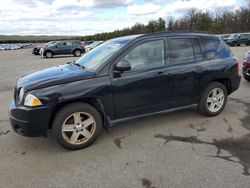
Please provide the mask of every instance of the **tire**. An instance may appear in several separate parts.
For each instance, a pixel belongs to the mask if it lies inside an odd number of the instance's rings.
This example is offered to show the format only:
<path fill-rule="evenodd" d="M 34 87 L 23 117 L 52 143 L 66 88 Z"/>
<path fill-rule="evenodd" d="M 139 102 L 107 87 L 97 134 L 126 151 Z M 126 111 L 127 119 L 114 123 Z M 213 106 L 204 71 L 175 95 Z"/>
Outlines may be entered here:
<path fill-rule="evenodd" d="M 246 80 L 250 82 L 250 76 L 249 76 L 245 74 L 243 74 L 243 75 L 245 79 Z"/>
<path fill-rule="evenodd" d="M 73 103 L 66 106 L 59 110 L 54 119 L 52 129 L 53 135 L 57 142 L 63 147 L 70 150 L 76 150 L 84 148 L 90 146 L 97 138 L 101 132 L 102 128 L 102 119 L 98 111 L 92 106 L 88 104 L 84 103 Z M 85 120 L 85 126 L 84 122 Z"/>
<path fill-rule="evenodd" d="M 231 45 L 231 47 L 236 47 L 237 45 L 236 41 L 235 43 L 234 41 Z"/>
<path fill-rule="evenodd" d="M 74 49 L 73 55 L 77 57 L 80 57 L 82 53 L 81 50 L 77 49 L 75 51 Z"/>
<path fill-rule="evenodd" d="M 218 82 L 211 82 L 206 88 L 203 92 L 200 100 L 198 106 L 198 110 L 202 115 L 209 116 L 215 116 L 221 113 L 223 110 L 226 104 L 227 100 L 227 91 L 226 87 L 222 84 Z M 215 95 L 214 96 L 214 91 L 217 94 Z"/>
<path fill-rule="evenodd" d="M 48 58 L 52 58 L 53 57 L 53 53 L 50 51 L 46 51 L 45 53 L 45 57 Z"/>

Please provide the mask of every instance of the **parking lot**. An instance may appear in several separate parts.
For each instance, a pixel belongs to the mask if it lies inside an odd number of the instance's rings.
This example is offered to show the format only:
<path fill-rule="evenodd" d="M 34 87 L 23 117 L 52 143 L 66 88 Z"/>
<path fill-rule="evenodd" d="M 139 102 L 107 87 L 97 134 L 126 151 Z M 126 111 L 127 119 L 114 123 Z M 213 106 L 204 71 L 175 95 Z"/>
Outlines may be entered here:
<path fill-rule="evenodd" d="M 125 188 L 140 187 L 144 188 L 187 187 L 237 187 L 242 188 L 250 186 L 250 83 L 242 78 L 240 89 L 230 95 L 226 108 L 219 116 L 208 118 L 200 115 L 194 110 L 177 112 L 149 117 L 123 123 L 109 130 L 104 130 L 98 140 L 90 147 L 77 151 L 68 151 L 60 147 L 53 139 L 49 133 L 49 138 L 28 138 L 20 136 L 12 131 L 8 118 L 8 107 L 13 97 L 13 89 L 18 78 L 22 75 L 32 71 L 75 60 L 74 56 L 63 56 L 50 59 L 43 59 L 39 56 L 31 55 L 31 49 L 23 49 L 14 51 L 0 51 L 0 183 L 0 187 L 78 187 Z M 242 62 L 245 53 L 250 47 L 236 47 L 231 50 Z"/>

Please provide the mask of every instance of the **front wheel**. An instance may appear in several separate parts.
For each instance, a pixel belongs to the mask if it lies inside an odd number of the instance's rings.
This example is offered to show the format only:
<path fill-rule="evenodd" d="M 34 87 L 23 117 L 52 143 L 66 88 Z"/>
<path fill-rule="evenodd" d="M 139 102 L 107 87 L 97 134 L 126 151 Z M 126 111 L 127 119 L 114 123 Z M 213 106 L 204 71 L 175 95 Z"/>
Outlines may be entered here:
<path fill-rule="evenodd" d="M 199 112 L 203 115 L 208 116 L 215 116 L 221 113 L 225 106 L 227 101 L 227 90 L 224 85 L 218 82 L 211 82 L 204 91 L 200 100 L 198 107 Z"/>
<path fill-rule="evenodd" d="M 51 51 L 47 51 L 46 53 L 45 51 L 45 57 L 48 58 L 52 58 L 53 57 L 53 53 Z"/>
<path fill-rule="evenodd" d="M 92 106 L 88 104 L 84 103 L 74 103 L 64 107 L 57 113 L 53 123 L 53 134 L 58 143 L 62 146 L 67 149 L 74 150 L 81 149 L 89 146 L 96 140 L 100 133 L 102 129 L 102 120 L 100 115 L 98 111 Z"/>

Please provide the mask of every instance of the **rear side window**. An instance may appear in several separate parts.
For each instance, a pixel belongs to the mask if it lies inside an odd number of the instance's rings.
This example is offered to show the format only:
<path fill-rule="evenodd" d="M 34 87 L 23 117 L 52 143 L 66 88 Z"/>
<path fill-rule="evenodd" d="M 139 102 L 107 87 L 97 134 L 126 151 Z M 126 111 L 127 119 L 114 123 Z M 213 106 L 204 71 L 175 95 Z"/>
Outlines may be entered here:
<path fill-rule="evenodd" d="M 170 59 L 171 63 L 176 64 L 180 64 L 194 61 L 195 60 L 193 48 L 192 41 L 192 39 L 186 39 L 176 38 L 172 38 L 174 39 L 170 39 L 169 50 L 170 48 Z"/>
<path fill-rule="evenodd" d="M 220 42 L 219 40 L 206 38 L 206 39 L 203 40 L 204 42 L 206 53 L 207 58 L 210 60 L 210 59 L 214 59 L 216 55 L 216 53 L 218 49 Z"/>
<path fill-rule="evenodd" d="M 206 55 L 208 60 L 219 58 L 223 58 L 232 57 L 233 55 L 228 46 L 223 41 L 218 38 L 204 38 L 203 41 L 205 48 Z"/>
<path fill-rule="evenodd" d="M 193 45 L 195 57 L 196 62 L 197 61 L 202 61 L 203 59 L 203 55 L 201 49 L 201 47 L 198 41 L 198 39 L 193 39 L 192 42 L 193 40 Z"/>
<path fill-rule="evenodd" d="M 203 57 L 200 44 L 199 43 L 198 39 L 186 38 L 188 39 L 176 38 L 172 38 L 174 39 L 170 39 L 170 60 L 172 64 L 179 64 L 197 61 L 202 61 L 203 59 Z"/>

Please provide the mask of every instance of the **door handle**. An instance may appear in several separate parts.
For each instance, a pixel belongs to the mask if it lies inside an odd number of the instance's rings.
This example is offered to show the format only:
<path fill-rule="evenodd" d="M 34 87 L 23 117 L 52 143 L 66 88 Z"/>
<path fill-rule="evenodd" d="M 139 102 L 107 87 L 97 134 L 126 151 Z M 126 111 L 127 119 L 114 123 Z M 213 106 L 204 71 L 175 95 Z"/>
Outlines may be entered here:
<path fill-rule="evenodd" d="M 169 73 L 165 72 L 166 73 L 162 72 L 157 72 L 155 76 L 158 77 L 170 76 L 169 75 Z"/>

